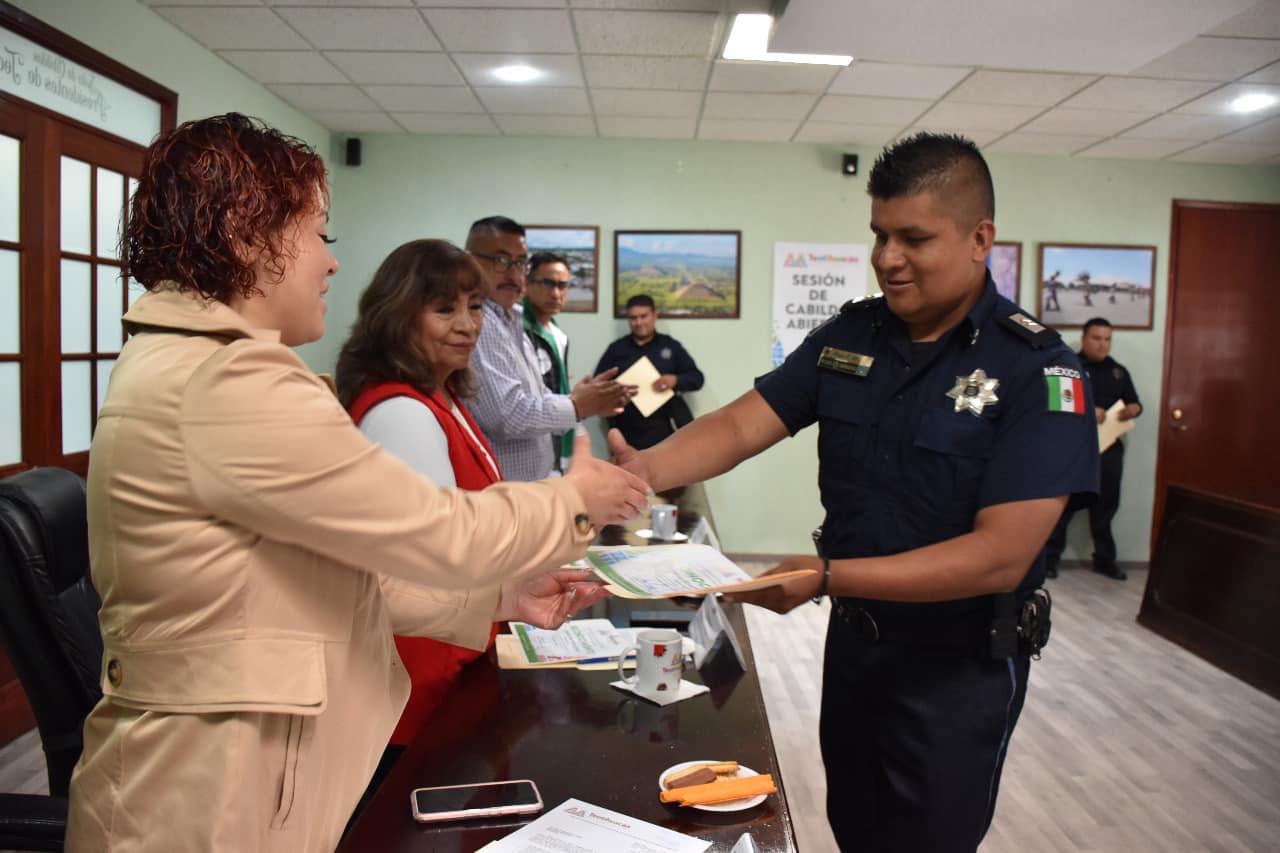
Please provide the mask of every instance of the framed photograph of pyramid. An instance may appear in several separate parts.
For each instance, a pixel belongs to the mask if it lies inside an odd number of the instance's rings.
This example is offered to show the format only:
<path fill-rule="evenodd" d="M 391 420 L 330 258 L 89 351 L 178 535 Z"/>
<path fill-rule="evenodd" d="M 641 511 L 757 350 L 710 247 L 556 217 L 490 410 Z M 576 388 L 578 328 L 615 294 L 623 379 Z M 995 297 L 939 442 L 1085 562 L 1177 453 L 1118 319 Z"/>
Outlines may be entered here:
<path fill-rule="evenodd" d="M 625 318 L 627 300 L 639 295 L 651 297 L 660 316 L 668 318 L 739 318 L 740 312 L 741 231 L 616 231 L 615 236 L 614 279 L 614 317 Z"/>

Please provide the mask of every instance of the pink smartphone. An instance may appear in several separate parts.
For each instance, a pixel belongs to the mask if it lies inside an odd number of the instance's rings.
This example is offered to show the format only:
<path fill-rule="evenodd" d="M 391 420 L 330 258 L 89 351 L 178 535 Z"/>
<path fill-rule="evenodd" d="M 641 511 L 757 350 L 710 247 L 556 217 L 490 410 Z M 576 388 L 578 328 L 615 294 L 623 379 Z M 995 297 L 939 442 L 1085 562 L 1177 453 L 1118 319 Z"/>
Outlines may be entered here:
<path fill-rule="evenodd" d="M 473 819 L 482 817 L 533 814 L 543 809 L 543 803 L 536 785 L 529 779 L 416 789 L 411 794 L 413 816 L 416 821 L 425 823 L 430 822 Z"/>

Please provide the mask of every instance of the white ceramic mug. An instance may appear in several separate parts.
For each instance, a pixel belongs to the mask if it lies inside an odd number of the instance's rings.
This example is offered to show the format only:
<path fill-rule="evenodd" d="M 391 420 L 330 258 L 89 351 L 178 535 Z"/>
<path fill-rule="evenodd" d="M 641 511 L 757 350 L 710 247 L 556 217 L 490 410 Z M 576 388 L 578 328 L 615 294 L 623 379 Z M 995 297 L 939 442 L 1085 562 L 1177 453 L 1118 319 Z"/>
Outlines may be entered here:
<path fill-rule="evenodd" d="M 666 692 L 676 692 L 682 679 L 683 665 L 682 638 L 677 631 L 666 629 L 644 630 L 638 634 L 636 645 L 624 650 L 618 661 L 619 678 L 636 689 L 638 693 L 651 695 Z M 633 651 L 636 656 L 636 675 L 628 677 L 624 669 L 624 662 Z"/>
<path fill-rule="evenodd" d="M 677 522 L 677 506 L 670 504 L 656 504 L 651 507 L 651 533 L 656 540 L 671 541 L 675 538 Z"/>

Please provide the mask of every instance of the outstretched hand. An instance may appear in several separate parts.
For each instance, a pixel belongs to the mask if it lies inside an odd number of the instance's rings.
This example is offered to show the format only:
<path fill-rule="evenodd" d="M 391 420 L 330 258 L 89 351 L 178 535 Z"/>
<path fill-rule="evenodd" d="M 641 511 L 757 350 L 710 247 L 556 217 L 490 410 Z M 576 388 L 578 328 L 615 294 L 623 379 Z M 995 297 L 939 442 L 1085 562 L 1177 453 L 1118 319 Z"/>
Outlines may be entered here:
<path fill-rule="evenodd" d="M 647 504 L 648 483 L 634 473 L 594 458 L 591 453 L 590 436 L 581 428 L 575 438 L 574 452 L 564 479 L 573 486 L 582 498 L 593 525 L 598 528 L 608 524 L 621 523 L 638 515 Z"/>
<path fill-rule="evenodd" d="M 562 569 L 533 577 L 503 584 L 499 604 L 495 614 L 495 621 L 517 620 L 539 627 L 553 630 L 558 628 L 574 614 L 609 596 L 603 585 L 593 579 L 590 570 Z"/>
<path fill-rule="evenodd" d="M 821 558 L 797 555 L 787 558 L 760 577 L 803 569 L 816 569 L 816 574 L 799 577 L 774 586 L 741 592 L 724 594 L 728 600 L 760 606 L 778 613 L 783 614 L 817 595 L 821 585 L 823 568 Z"/>
<path fill-rule="evenodd" d="M 609 430 L 606 436 L 611 455 L 611 461 L 619 467 L 634 474 L 651 485 L 652 479 L 647 466 L 641 453 L 629 444 L 618 429 L 614 428 Z"/>

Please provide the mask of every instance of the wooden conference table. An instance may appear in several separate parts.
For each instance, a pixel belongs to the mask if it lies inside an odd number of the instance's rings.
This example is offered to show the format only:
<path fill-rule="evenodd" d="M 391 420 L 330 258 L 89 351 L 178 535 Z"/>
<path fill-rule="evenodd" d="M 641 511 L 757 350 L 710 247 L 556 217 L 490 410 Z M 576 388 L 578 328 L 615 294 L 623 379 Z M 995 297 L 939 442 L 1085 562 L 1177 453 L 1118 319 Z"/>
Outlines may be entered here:
<path fill-rule="evenodd" d="M 530 818 L 419 825 L 411 818 L 410 793 L 414 788 L 474 782 L 530 778 L 537 784 L 548 809 L 572 797 L 713 842 L 710 852 L 727 853 L 743 832 L 750 832 L 761 853 L 796 850 L 792 825 L 741 605 L 725 603 L 726 613 L 741 642 L 748 671 L 707 679 L 712 692 L 663 708 L 609 686 L 617 672 L 565 670 L 500 670 L 493 652 L 468 666 L 449 698 L 429 720 L 359 816 L 339 849 L 345 853 L 395 853 L 399 851 L 470 853 L 522 826 Z M 772 773 L 779 790 L 759 805 L 741 812 L 716 813 L 660 803 L 657 777 L 680 761 L 733 759 L 761 773 Z M 677 624 L 688 610 L 675 603 L 610 599 L 586 615 L 607 616 L 617 624 Z M 702 487 L 693 486 L 677 496 L 679 529 L 684 533 L 708 515 Z M 601 541 L 608 545 L 635 539 L 633 530 L 648 524 L 641 518 L 627 527 L 602 530 Z M 700 684 L 704 679 L 689 665 L 684 677 Z"/>

